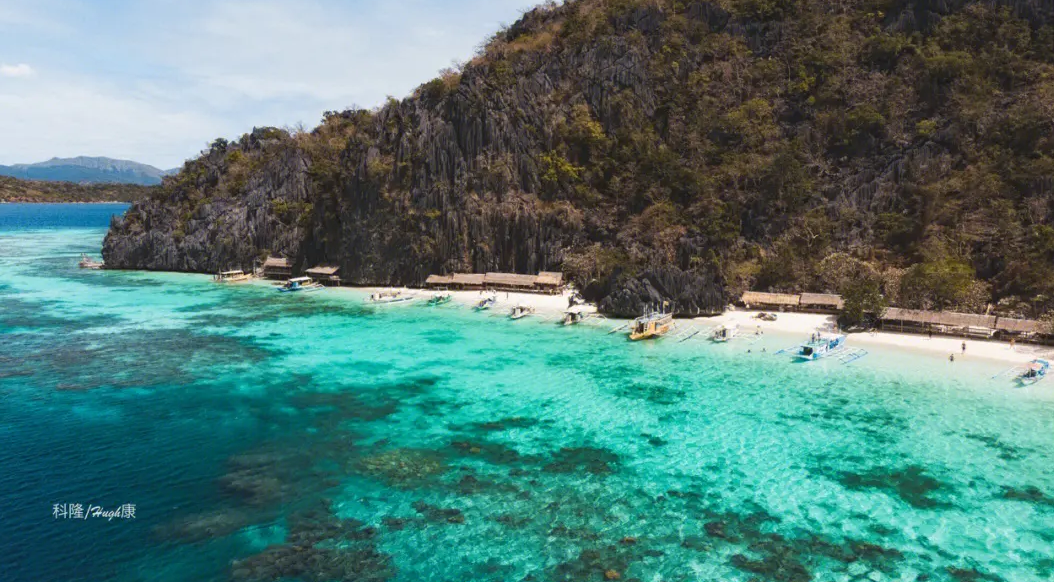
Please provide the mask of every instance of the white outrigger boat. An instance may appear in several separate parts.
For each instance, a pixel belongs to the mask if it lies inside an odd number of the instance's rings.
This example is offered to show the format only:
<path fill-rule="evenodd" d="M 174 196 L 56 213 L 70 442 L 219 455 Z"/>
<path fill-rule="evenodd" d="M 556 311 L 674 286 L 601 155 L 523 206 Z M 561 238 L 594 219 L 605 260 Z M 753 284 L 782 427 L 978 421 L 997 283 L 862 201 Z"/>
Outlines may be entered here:
<path fill-rule="evenodd" d="M 98 262 L 91 259 L 86 254 L 82 254 L 81 260 L 78 264 L 79 268 L 85 269 L 96 270 L 101 270 L 105 266 L 103 262 Z"/>
<path fill-rule="evenodd" d="M 474 308 L 477 311 L 483 311 L 488 310 L 495 306 L 498 298 L 494 295 L 490 295 L 485 297 L 478 302 Z"/>
<path fill-rule="evenodd" d="M 535 309 L 533 306 L 525 305 L 518 305 L 512 309 L 509 315 L 510 319 L 517 320 L 526 317 L 535 313 Z"/>
<path fill-rule="evenodd" d="M 367 301 L 375 305 L 387 305 L 404 304 L 414 301 L 413 297 L 403 295 L 401 291 L 393 290 L 372 293 Z"/>
<path fill-rule="evenodd" d="M 280 292 L 286 293 L 297 292 L 308 292 L 322 290 L 324 287 L 309 277 L 297 277 L 289 280 L 277 289 Z"/>
<path fill-rule="evenodd" d="M 565 312 L 561 321 L 561 325 L 568 326 L 576 325 L 586 320 L 587 314 L 581 305 L 575 305 Z"/>
<path fill-rule="evenodd" d="M 1050 361 L 1043 359 L 1036 359 L 1029 363 L 1017 377 L 1017 381 L 1021 384 L 1026 386 L 1034 384 L 1045 378 L 1050 369 Z"/>
<path fill-rule="evenodd" d="M 847 336 L 839 334 L 833 334 L 817 333 L 807 342 L 800 345 L 796 354 L 794 354 L 797 359 L 808 361 L 814 361 L 829 356 L 837 349 L 844 346 Z"/>
<path fill-rule="evenodd" d="M 725 324 L 715 329 L 710 336 L 711 341 L 718 343 L 726 343 L 739 336 L 739 328 L 738 324 Z"/>
<path fill-rule="evenodd" d="M 436 306 L 443 305 L 449 303 L 453 300 L 452 294 L 448 293 L 434 293 L 427 301 L 427 306 Z"/>
<path fill-rule="evenodd" d="M 238 283 L 250 281 L 253 279 L 253 275 L 247 274 L 240 270 L 232 270 L 230 271 L 223 271 L 214 276 L 213 281 L 219 283 Z"/>

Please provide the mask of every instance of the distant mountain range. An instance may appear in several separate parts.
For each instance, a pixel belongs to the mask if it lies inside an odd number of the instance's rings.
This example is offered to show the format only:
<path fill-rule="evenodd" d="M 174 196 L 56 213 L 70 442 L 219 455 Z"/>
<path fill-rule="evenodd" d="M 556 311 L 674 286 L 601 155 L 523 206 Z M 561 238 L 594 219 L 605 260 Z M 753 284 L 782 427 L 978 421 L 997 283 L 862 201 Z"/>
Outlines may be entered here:
<path fill-rule="evenodd" d="M 43 162 L 31 164 L 19 164 L 8 166 L 0 165 L 0 176 L 7 176 L 27 180 L 72 182 L 82 184 L 122 184 L 159 185 L 163 176 L 178 172 L 178 169 L 168 170 L 161 170 L 153 166 L 132 161 L 100 157 L 89 157 L 81 156 L 73 158 L 56 158 Z"/>

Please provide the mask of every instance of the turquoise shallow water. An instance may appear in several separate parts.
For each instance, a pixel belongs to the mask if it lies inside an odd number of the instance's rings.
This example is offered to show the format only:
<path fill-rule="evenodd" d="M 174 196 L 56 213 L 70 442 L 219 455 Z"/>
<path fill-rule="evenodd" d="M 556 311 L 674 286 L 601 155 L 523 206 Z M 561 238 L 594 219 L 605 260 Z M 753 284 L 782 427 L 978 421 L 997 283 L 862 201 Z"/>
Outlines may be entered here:
<path fill-rule="evenodd" d="M 532 320 L 513 322 L 452 307 L 365 308 L 360 293 L 344 290 L 288 297 L 263 286 L 220 287 L 195 275 L 80 271 L 75 266 L 80 252 L 99 252 L 106 214 L 77 207 L 30 220 L 17 209 L 0 210 L 0 581 L 361 580 L 603 580 L 607 571 L 623 580 L 948 580 L 1040 581 L 1054 578 L 1054 384 L 1023 390 L 988 379 L 999 367 L 880 351 L 851 366 L 794 363 L 770 353 L 789 342 L 773 336 L 754 346 L 714 346 L 700 342 L 633 344 L 602 329 L 566 329 Z M 61 520 L 51 515 L 54 503 L 137 506 L 135 520 Z"/>

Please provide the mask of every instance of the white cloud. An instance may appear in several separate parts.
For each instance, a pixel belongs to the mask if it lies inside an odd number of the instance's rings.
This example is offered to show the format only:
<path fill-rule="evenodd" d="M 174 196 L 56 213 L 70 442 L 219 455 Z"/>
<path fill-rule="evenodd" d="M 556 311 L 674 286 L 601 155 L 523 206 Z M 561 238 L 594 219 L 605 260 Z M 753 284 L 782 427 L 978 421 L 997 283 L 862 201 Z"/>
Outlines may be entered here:
<path fill-rule="evenodd" d="M 28 77 L 34 75 L 35 71 L 30 65 L 23 63 L 11 65 L 5 63 L 0 65 L 0 76 L 9 77 Z"/>

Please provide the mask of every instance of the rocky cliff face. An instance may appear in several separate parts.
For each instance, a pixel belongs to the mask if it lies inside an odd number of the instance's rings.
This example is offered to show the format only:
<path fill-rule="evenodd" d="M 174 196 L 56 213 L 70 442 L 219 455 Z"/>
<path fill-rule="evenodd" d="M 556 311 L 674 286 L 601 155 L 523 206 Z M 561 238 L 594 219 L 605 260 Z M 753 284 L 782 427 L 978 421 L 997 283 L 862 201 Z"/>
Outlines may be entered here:
<path fill-rule="evenodd" d="M 863 258 L 902 266 L 919 259 L 918 250 L 943 219 L 920 190 L 954 179 L 977 153 L 960 145 L 979 131 L 961 105 L 970 64 L 950 60 L 987 55 L 988 47 L 962 31 L 998 25 L 1033 44 L 1050 34 L 1051 11 L 1046 2 L 1023 0 L 984 4 L 953 0 L 893 0 L 832 3 L 807 0 L 682 2 L 581 0 L 537 9 L 494 37 L 473 61 L 420 87 L 413 96 L 372 111 L 330 112 L 314 132 L 297 135 L 261 128 L 233 143 L 221 140 L 164 184 L 162 193 L 114 221 L 103 250 L 108 265 L 118 268 L 211 272 L 232 267 L 248 268 L 263 254 L 290 256 L 298 269 L 324 263 L 341 265 L 343 278 L 358 284 L 420 284 L 430 273 L 563 270 L 609 312 L 632 316 L 648 304 L 671 300 L 682 314 L 722 310 L 730 294 L 752 284 L 788 287 L 816 286 L 818 262 L 832 252 L 863 248 Z M 1036 79 L 1011 81 L 1001 105 L 980 97 L 972 114 L 992 117 L 1042 92 Z M 1012 66 L 1045 71 L 1053 53 L 1026 48 L 1002 56 Z M 1041 136 L 1024 146 L 1045 155 L 1052 143 Z M 913 241 L 895 248 L 887 222 Z"/>

